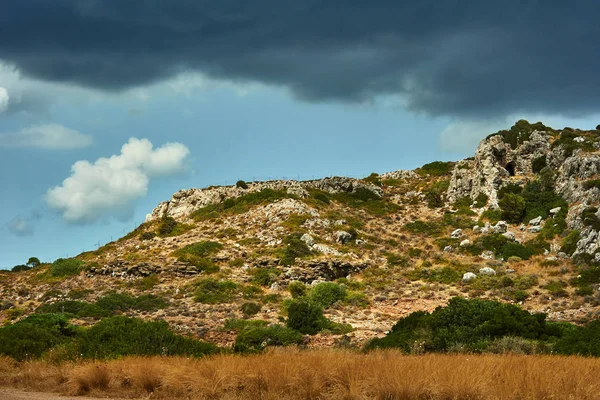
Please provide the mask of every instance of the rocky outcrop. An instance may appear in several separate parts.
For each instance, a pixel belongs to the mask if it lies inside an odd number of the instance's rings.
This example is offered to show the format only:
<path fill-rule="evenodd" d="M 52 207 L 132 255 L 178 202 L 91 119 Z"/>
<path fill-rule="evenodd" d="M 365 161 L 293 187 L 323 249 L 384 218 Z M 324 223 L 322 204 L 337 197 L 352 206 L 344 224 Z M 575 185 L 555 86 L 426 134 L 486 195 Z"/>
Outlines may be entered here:
<path fill-rule="evenodd" d="M 190 189 L 177 191 L 169 201 L 161 202 L 152 212 L 146 216 L 146 222 L 157 220 L 164 216 L 169 216 L 180 220 L 198 209 L 210 205 L 220 203 L 229 198 L 237 198 L 246 194 L 260 191 L 265 189 L 280 190 L 286 190 L 288 194 L 301 198 L 308 197 L 308 189 L 319 189 L 331 193 L 351 193 L 361 188 L 367 189 L 381 197 L 383 193 L 382 189 L 378 186 L 358 179 L 342 177 L 330 177 L 322 179 L 309 181 L 279 180 L 247 183 L 247 188 L 232 186 L 209 187 L 204 189 Z"/>
<path fill-rule="evenodd" d="M 283 275 L 288 281 L 299 281 L 307 283 L 311 283 L 314 281 L 331 281 L 357 273 L 367 268 L 370 264 L 366 262 L 354 262 L 338 259 L 330 260 L 306 260 L 298 261 L 295 266 L 285 268 Z"/>
<path fill-rule="evenodd" d="M 175 262 L 174 264 L 167 266 L 163 266 L 147 263 L 133 263 L 123 260 L 115 260 L 103 266 L 92 267 L 87 273 L 88 277 L 96 275 L 106 275 L 123 278 L 130 277 L 144 277 L 156 274 L 167 273 L 171 275 L 181 277 L 197 275 L 201 272 L 197 268 L 186 263 Z"/>
<path fill-rule="evenodd" d="M 561 155 L 560 151 L 555 153 L 550 151 L 550 136 L 545 132 L 534 131 L 526 141 L 513 150 L 510 144 L 504 143 L 502 135 L 493 135 L 483 140 L 480 144 L 473 159 L 458 162 L 453 171 L 448 192 L 448 199 L 452 202 L 464 197 L 475 199 L 480 193 L 488 196 L 488 206 L 497 207 L 498 201 L 497 192 L 510 177 L 527 175 L 532 173 L 532 161 L 540 157 L 546 157 L 547 165 L 561 165 L 555 158 Z"/>

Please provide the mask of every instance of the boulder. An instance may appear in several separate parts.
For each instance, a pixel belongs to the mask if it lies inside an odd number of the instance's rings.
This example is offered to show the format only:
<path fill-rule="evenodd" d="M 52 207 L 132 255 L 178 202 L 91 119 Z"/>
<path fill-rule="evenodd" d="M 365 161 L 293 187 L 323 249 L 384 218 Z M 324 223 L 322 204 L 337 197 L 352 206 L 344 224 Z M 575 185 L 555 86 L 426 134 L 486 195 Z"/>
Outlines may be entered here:
<path fill-rule="evenodd" d="M 515 234 L 513 232 L 507 231 L 502 234 L 502 236 L 510 240 L 515 240 Z"/>
<path fill-rule="evenodd" d="M 528 232 L 533 233 L 539 233 L 541 231 L 542 227 L 538 225 L 534 226 L 530 226 L 527 230 Z"/>
<path fill-rule="evenodd" d="M 463 233 L 462 229 L 455 229 L 451 234 L 451 238 L 457 239 L 461 237 L 462 237 Z"/>
<path fill-rule="evenodd" d="M 343 244 L 350 242 L 353 238 L 353 236 L 349 233 L 345 231 L 337 231 L 335 234 L 337 242 Z"/>
<path fill-rule="evenodd" d="M 310 234 L 306 233 L 302 235 L 300 239 L 309 247 L 314 245 L 315 244 L 315 240 L 314 239 Z"/>
<path fill-rule="evenodd" d="M 494 225 L 493 230 L 494 233 L 502 233 L 507 232 L 508 228 L 508 224 L 504 221 L 499 221 L 495 224 L 497 225 Z"/>
<path fill-rule="evenodd" d="M 481 229 L 482 228 L 478 225 L 475 225 L 472 229 L 473 233 L 479 233 Z"/>
<path fill-rule="evenodd" d="M 470 245 L 471 243 L 469 239 L 464 239 L 464 240 L 460 242 L 459 246 L 462 247 L 466 247 Z"/>
<path fill-rule="evenodd" d="M 494 276 L 496 275 L 496 271 L 493 269 L 489 267 L 484 267 L 479 270 L 480 275 L 490 276 Z"/>
<path fill-rule="evenodd" d="M 495 257 L 494 252 L 493 252 L 489 250 L 486 250 L 482 252 L 480 256 L 481 258 L 486 259 L 492 260 Z"/>
<path fill-rule="evenodd" d="M 453 247 L 448 245 L 449 246 L 446 246 L 444 247 L 443 252 L 449 253 L 453 251 Z"/>
<path fill-rule="evenodd" d="M 542 221 L 542 217 L 541 216 L 537 216 L 539 217 L 534 218 L 529 221 L 529 225 L 532 226 L 538 226 L 540 225 Z"/>
<path fill-rule="evenodd" d="M 559 213 L 561 211 L 561 207 L 555 207 L 557 208 L 550 209 L 549 212 L 551 215 L 555 215 Z"/>
<path fill-rule="evenodd" d="M 467 272 L 463 274 L 462 281 L 465 282 L 469 282 L 477 278 L 477 276 L 475 273 L 471 272 Z"/>

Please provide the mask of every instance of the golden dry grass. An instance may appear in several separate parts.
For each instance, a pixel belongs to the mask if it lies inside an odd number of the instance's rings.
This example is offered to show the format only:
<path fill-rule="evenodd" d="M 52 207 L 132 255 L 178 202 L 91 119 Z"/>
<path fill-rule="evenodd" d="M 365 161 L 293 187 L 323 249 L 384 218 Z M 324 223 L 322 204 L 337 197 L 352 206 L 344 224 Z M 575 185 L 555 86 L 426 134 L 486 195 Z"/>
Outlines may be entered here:
<path fill-rule="evenodd" d="M 147 358 L 137 357 L 105 362 L 89 362 L 57 366 L 41 362 L 26 362 L 19 365 L 8 359 L 0 359 L 0 384 L 38 391 L 50 391 L 76 395 L 107 397 L 174 399 L 310 399 L 445 400 L 570 399 L 577 400 L 600 399 L 600 359 L 552 356 L 492 355 L 440 355 L 406 356 L 394 351 L 373 352 L 367 355 L 342 351 L 300 351 L 288 349 L 253 356 L 225 355 L 202 359 L 170 358 L 159 357 Z"/>

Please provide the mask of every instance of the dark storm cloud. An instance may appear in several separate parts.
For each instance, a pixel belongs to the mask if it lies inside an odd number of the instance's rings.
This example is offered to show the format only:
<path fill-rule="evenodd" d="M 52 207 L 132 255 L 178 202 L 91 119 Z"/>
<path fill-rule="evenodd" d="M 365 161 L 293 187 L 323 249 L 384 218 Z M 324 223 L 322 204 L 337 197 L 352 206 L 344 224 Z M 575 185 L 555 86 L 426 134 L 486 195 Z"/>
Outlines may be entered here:
<path fill-rule="evenodd" d="M 380 94 L 401 95 L 412 109 L 436 115 L 489 115 L 520 111 L 583 114 L 599 110 L 600 102 L 600 8 L 596 0 L 553 1 L 403 0 L 341 1 L 221 0 L 217 1 L 185 0 L 19 0 L 0 4 L 0 58 L 17 66 L 24 74 L 45 80 L 66 82 L 108 90 L 120 90 L 164 79 L 183 71 L 195 70 L 216 78 L 244 81 L 251 80 L 290 88 L 298 98 L 310 101 L 328 101 L 365 102 Z"/>

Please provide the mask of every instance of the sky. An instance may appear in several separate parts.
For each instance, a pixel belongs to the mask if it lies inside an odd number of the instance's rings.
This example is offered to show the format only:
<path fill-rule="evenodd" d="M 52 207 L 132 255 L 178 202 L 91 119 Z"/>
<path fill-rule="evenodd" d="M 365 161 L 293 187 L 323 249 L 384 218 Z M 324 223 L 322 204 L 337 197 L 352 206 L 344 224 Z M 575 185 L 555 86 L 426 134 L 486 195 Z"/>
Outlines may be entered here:
<path fill-rule="evenodd" d="M 480 139 L 523 118 L 555 127 L 595 128 L 600 122 L 600 11 L 595 0 L 553 1 L 400 0 L 346 1 L 339 0 L 255 1 L 130 0 L 23 0 L 0 3 L 0 268 L 11 268 L 34 256 L 46 261 L 73 256 L 117 239 L 144 221 L 145 215 L 180 189 L 277 178 L 306 179 L 337 175 L 360 177 L 400 169 L 412 169 L 434 160 L 456 160 L 472 156 Z"/>

